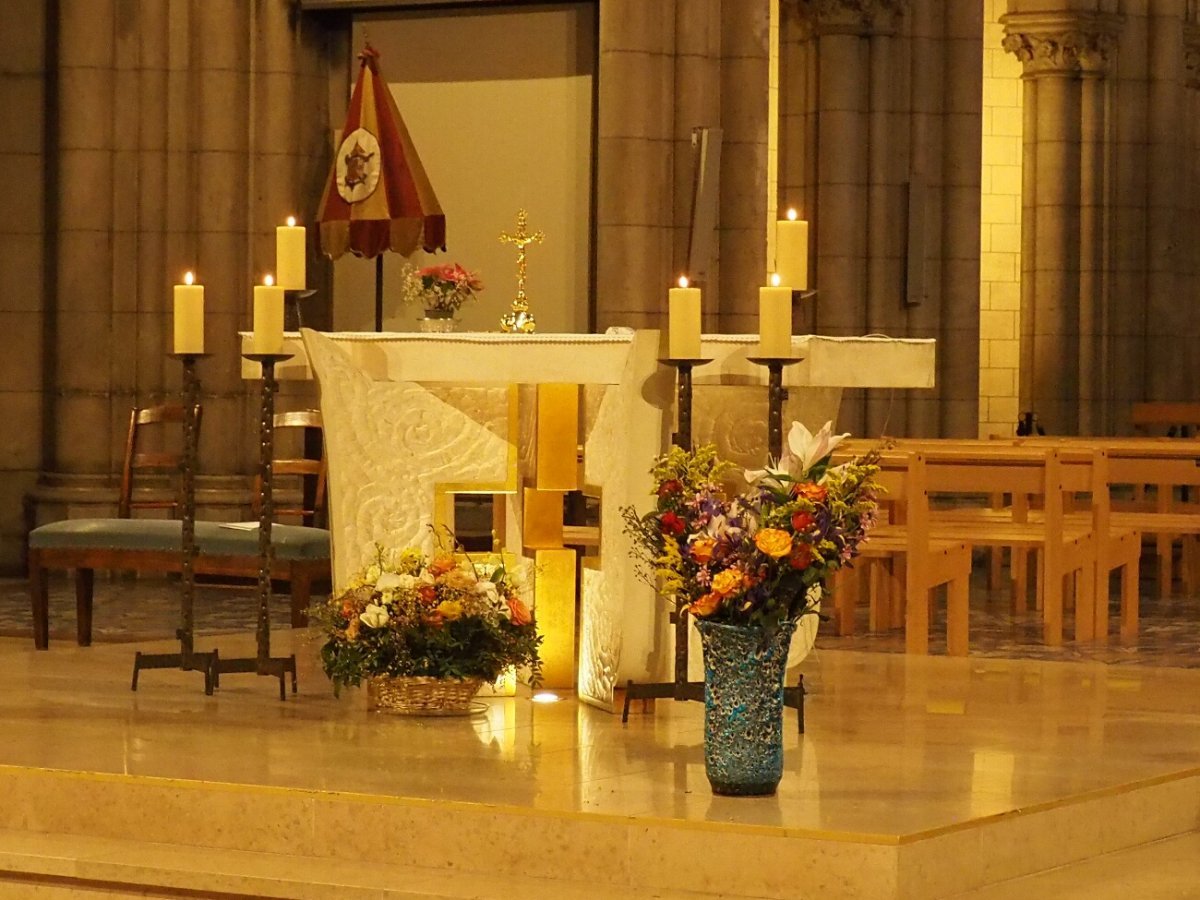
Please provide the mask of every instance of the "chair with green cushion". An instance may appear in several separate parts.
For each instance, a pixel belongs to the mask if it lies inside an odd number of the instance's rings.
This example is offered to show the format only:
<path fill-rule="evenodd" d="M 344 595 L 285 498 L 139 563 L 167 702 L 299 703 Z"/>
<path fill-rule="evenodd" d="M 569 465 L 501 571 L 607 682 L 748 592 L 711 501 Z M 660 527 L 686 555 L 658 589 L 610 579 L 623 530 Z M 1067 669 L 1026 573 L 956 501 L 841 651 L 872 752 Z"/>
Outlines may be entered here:
<path fill-rule="evenodd" d="M 94 569 L 105 569 L 178 574 L 182 567 L 182 525 L 178 519 L 130 519 L 130 510 L 149 507 L 178 511 L 177 501 L 158 498 L 147 499 L 135 486 L 136 474 L 150 469 L 177 470 L 180 455 L 162 451 L 147 453 L 139 449 L 143 426 L 182 422 L 182 407 L 160 407 L 133 411 L 127 443 L 117 518 L 67 520 L 36 527 L 29 534 L 29 574 L 35 646 L 44 650 L 48 645 L 48 571 L 59 569 L 75 570 L 78 644 L 85 646 L 91 644 Z M 306 625 L 313 581 L 330 577 L 330 543 L 328 530 L 302 525 L 275 524 L 272 528 L 272 578 L 290 582 L 292 625 Z M 258 575 L 258 530 L 216 522 L 196 522 L 197 555 L 193 566 L 197 575 L 252 577 Z M 324 463 L 321 459 L 314 509 L 323 507 Z M 307 427 L 314 427 L 310 420 L 303 421 Z"/>

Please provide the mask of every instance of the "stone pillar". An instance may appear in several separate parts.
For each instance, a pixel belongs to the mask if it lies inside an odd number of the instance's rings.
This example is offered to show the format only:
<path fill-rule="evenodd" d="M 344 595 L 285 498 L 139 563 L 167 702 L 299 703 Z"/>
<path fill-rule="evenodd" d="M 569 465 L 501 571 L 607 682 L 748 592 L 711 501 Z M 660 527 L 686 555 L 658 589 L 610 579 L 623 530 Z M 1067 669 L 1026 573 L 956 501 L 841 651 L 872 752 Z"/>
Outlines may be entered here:
<path fill-rule="evenodd" d="M 1004 47 L 1021 59 L 1025 84 L 1024 179 L 1022 242 L 1021 368 L 1021 408 L 1035 410 L 1048 432 L 1062 434 L 1105 432 L 1113 394 L 1108 372 L 1108 240 L 1111 212 L 1108 179 L 1111 135 L 1108 114 L 1107 78 L 1122 20 L 1106 13 L 1066 10 L 1059 12 L 1011 12 L 1003 18 L 1006 34 Z"/>
<path fill-rule="evenodd" d="M 673 142 L 677 137 L 675 110 L 675 0 L 647 3 L 643 0 L 603 0 L 599 10 L 599 72 L 600 94 L 597 127 L 597 183 L 605 187 L 597 195 L 596 228 L 597 253 L 596 290 L 596 324 L 599 331 L 611 325 L 664 327 L 667 291 L 673 279 L 673 244 L 675 216 L 672 193 L 675 182 Z"/>
<path fill-rule="evenodd" d="M 978 408 L 979 136 L 981 126 L 982 14 L 973 4 L 933 0 L 793 0 L 785 6 L 781 83 L 781 203 L 802 202 L 816 242 L 810 282 L 820 293 L 798 320 L 815 333 L 839 335 L 882 333 L 897 337 L 938 337 L 938 388 L 934 393 L 845 392 L 839 426 L 865 434 L 974 434 Z"/>
<path fill-rule="evenodd" d="M 0 5 L 0 106 L 6 126 L 0 133 L 0 334 L 4 334 L 0 365 L 0 420 L 7 425 L 0 447 L 0 573 L 24 574 L 21 551 L 24 528 L 23 499 L 34 486 L 43 461 L 44 335 L 46 331 L 44 284 L 53 278 L 53 270 L 47 272 L 45 186 L 52 173 L 45 153 L 46 110 L 52 97 L 47 88 L 48 12 L 46 0 L 28 0 Z"/>
<path fill-rule="evenodd" d="M 201 503 L 234 504 L 222 515 L 236 515 L 257 460 L 255 384 L 241 380 L 236 330 L 249 328 L 252 281 L 274 267 L 274 228 L 289 211 L 312 220 L 328 160 L 323 68 L 328 64 L 319 30 L 303 28 L 304 19 L 288 0 L 58 0 L 55 71 L 49 73 L 59 102 L 48 156 L 57 173 L 53 240 L 54 276 L 46 297 L 52 383 L 45 386 L 50 425 L 39 495 L 43 502 L 75 497 L 93 513 L 114 497 L 130 407 L 176 397 L 180 371 L 170 352 L 173 285 L 188 268 L 196 271 L 206 291 L 206 348 L 215 355 L 201 365 L 204 411 L 200 453 Z M 44 520 L 73 512 L 58 505 L 39 516 Z M 295 404 L 312 404 L 310 385 Z"/>
<path fill-rule="evenodd" d="M 767 158 L 768 154 L 770 0 L 724 0 L 721 9 L 721 63 L 720 106 L 724 140 L 721 163 L 721 190 L 719 220 L 720 275 L 719 282 L 720 331 L 728 333 L 755 333 L 758 329 L 758 288 L 766 283 Z"/>

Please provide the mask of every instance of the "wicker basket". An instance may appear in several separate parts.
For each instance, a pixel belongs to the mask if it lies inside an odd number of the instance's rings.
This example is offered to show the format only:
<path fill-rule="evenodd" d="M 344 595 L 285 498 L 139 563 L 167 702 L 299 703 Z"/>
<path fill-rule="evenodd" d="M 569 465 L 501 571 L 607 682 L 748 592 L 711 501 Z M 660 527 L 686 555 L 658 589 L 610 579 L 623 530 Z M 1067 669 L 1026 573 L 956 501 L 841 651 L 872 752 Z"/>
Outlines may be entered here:
<path fill-rule="evenodd" d="M 471 712 L 471 702 L 483 684 L 482 678 L 458 680 L 422 676 L 402 677 L 377 676 L 368 681 L 368 708 L 379 712 L 403 715 L 443 716 L 466 715 Z"/>

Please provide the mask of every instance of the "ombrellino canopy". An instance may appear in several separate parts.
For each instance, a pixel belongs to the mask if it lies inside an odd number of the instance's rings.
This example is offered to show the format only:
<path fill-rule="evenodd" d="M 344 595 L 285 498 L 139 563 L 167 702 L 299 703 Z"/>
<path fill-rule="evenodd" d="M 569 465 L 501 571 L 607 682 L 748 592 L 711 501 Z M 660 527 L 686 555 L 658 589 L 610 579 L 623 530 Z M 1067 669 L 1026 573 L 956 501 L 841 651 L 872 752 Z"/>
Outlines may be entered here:
<path fill-rule="evenodd" d="M 324 191 L 318 216 L 320 248 L 334 260 L 347 251 L 371 259 L 388 250 L 410 256 L 420 245 L 425 251 L 445 250 L 446 223 L 444 215 L 392 95 L 379 72 L 379 53 L 367 45 L 359 56 L 361 67 L 350 103 L 339 146 Z"/>

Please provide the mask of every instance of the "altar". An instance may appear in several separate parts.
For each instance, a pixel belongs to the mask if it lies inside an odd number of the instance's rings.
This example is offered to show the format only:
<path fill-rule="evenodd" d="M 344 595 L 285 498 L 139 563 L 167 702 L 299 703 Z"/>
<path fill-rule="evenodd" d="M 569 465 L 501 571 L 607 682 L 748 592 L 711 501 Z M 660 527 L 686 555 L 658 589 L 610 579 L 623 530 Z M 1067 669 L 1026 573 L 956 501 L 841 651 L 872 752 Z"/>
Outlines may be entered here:
<path fill-rule="evenodd" d="M 504 499 L 494 533 L 496 550 L 528 562 L 543 647 L 547 685 L 574 689 L 586 701 L 609 709 L 624 682 L 669 679 L 673 638 L 664 603 L 632 571 L 629 537 L 622 531 L 621 507 L 648 504 L 651 460 L 669 444 L 675 393 L 673 371 L 657 361 L 663 355 L 659 331 L 616 329 L 599 335 L 452 333 L 320 333 L 306 329 L 286 336 L 285 351 L 294 357 L 277 371 L 281 378 L 317 378 L 326 433 L 335 590 L 369 560 L 376 547 L 431 546 L 440 526 L 453 527 L 453 496 L 464 493 L 491 494 Z M 797 419 L 813 427 L 836 418 L 843 388 L 931 388 L 934 383 L 934 340 L 794 336 L 791 352 L 804 360 L 785 369 L 785 422 Z M 766 370 L 750 362 L 758 343 L 755 335 L 705 335 L 701 355 L 712 361 L 694 370 L 694 440 L 716 443 L 723 456 L 745 465 L 761 466 L 766 450 Z M 570 538 L 564 533 L 563 498 L 574 490 L 597 499 L 600 525 L 594 534 Z"/>

